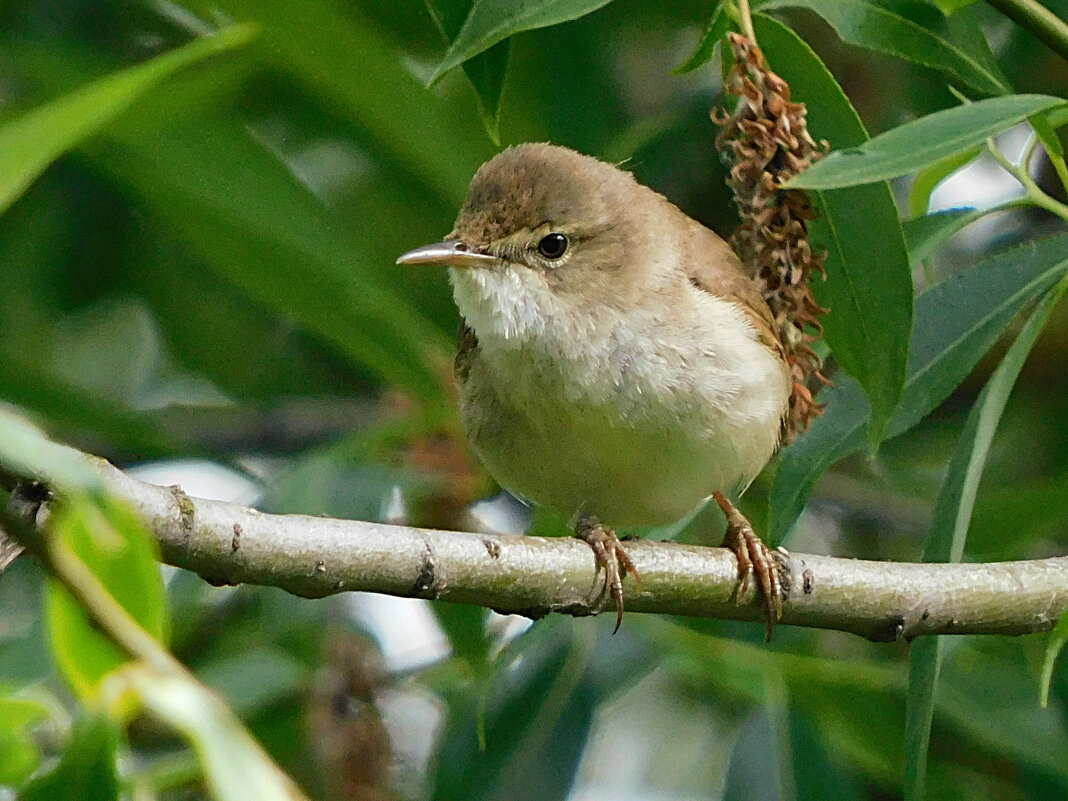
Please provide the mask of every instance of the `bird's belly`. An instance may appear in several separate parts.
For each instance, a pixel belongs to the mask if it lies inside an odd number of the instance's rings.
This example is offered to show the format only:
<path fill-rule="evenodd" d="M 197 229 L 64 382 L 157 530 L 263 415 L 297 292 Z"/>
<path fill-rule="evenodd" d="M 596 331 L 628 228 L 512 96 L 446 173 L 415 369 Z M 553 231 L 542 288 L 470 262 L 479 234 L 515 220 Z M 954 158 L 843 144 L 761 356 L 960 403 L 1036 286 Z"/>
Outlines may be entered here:
<path fill-rule="evenodd" d="M 548 419 L 515 421 L 496 443 L 475 442 L 475 447 L 491 472 L 502 485 L 521 496 L 564 514 L 592 513 L 613 526 L 626 527 L 667 524 L 681 518 L 718 488 L 725 488 L 737 483 L 734 454 L 730 448 L 717 448 L 715 442 L 683 435 L 680 431 L 663 427 L 611 425 L 594 409 L 582 409 Z"/>
<path fill-rule="evenodd" d="M 475 365 L 461 392 L 461 413 L 469 438 L 482 461 L 501 485 L 523 497 L 568 516 L 580 512 L 594 514 L 609 525 L 623 528 L 667 524 L 681 518 L 715 491 L 742 488 L 759 472 L 775 448 L 782 411 L 775 402 L 757 398 L 750 410 L 741 399 L 727 413 L 706 398 L 671 395 L 670 402 L 636 385 L 599 392 L 574 392 L 557 373 L 529 361 L 498 371 L 483 361 Z M 744 419 L 743 431 L 735 424 Z"/>

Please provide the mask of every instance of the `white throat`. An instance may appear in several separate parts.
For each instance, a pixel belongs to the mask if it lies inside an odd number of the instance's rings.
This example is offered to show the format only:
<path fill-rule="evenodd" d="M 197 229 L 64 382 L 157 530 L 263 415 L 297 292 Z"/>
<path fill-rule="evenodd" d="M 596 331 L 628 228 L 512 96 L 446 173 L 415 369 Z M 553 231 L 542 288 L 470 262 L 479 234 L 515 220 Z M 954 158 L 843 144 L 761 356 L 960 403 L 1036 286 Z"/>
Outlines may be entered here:
<path fill-rule="evenodd" d="M 557 299 L 540 276 L 530 270 L 510 268 L 490 270 L 449 268 L 455 302 L 462 316 L 481 339 L 491 339 L 519 345 L 543 333 L 547 319 L 563 312 Z"/>

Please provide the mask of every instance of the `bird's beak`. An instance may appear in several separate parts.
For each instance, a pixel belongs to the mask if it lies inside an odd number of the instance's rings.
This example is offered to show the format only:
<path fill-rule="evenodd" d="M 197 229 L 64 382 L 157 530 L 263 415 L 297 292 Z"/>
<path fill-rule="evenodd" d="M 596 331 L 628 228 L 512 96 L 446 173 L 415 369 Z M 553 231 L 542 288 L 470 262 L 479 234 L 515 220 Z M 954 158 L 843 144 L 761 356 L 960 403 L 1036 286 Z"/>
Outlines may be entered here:
<path fill-rule="evenodd" d="M 433 265 L 450 266 L 456 268 L 467 268 L 483 266 L 489 266 L 490 263 L 498 261 L 497 257 L 478 251 L 469 245 L 459 240 L 446 240 L 446 241 L 417 248 L 405 253 L 398 258 L 396 263 L 406 265 Z"/>

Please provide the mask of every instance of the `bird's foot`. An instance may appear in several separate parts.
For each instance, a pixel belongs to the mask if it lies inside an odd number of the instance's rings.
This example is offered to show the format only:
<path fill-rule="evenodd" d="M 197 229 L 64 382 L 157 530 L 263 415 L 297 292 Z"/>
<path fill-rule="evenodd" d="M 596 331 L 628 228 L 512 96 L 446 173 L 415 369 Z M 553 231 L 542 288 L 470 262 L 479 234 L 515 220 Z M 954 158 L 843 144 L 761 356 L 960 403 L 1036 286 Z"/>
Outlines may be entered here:
<path fill-rule="evenodd" d="M 780 619 L 786 594 L 783 582 L 784 566 L 780 552 L 770 550 L 755 532 L 749 521 L 720 491 L 713 495 L 727 518 L 728 525 L 724 545 L 732 550 L 737 557 L 739 582 L 736 596 L 740 599 L 747 589 L 751 578 L 755 575 L 764 599 L 766 618 L 765 643 L 771 640 L 775 622 Z"/>
<path fill-rule="evenodd" d="M 640 585 L 640 577 L 638 572 L 616 533 L 602 524 L 594 515 L 582 515 L 576 520 L 575 535 L 587 543 L 593 551 L 598 569 L 603 569 L 605 574 L 603 592 L 609 594 L 617 610 L 616 625 L 613 633 L 617 632 L 622 622 L 624 610 L 622 581 L 628 572 L 634 575 L 636 583 Z"/>

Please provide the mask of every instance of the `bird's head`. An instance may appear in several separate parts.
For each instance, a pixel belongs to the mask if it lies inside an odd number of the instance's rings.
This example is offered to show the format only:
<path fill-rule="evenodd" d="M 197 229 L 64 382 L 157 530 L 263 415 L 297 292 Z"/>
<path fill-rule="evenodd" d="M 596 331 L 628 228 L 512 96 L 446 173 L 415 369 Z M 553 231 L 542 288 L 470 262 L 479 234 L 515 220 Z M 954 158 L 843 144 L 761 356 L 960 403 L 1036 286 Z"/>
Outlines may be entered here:
<path fill-rule="evenodd" d="M 459 288 L 469 283 L 485 290 L 489 304 L 508 301 L 496 292 L 503 285 L 512 285 L 535 296 L 544 289 L 558 299 L 570 296 L 587 303 L 621 302 L 635 282 L 628 272 L 650 262 L 645 249 L 658 205 L 667 201 L 636 182 L 629 172 L 564 147 L 547 144 L 525 144 L 507 149 L 481 167 L 475 175 L 454 228 L 445 241 L 413 250 L 399 257 L 398 263 L 451 266 L 462 313 L 468 317 Z"/>

